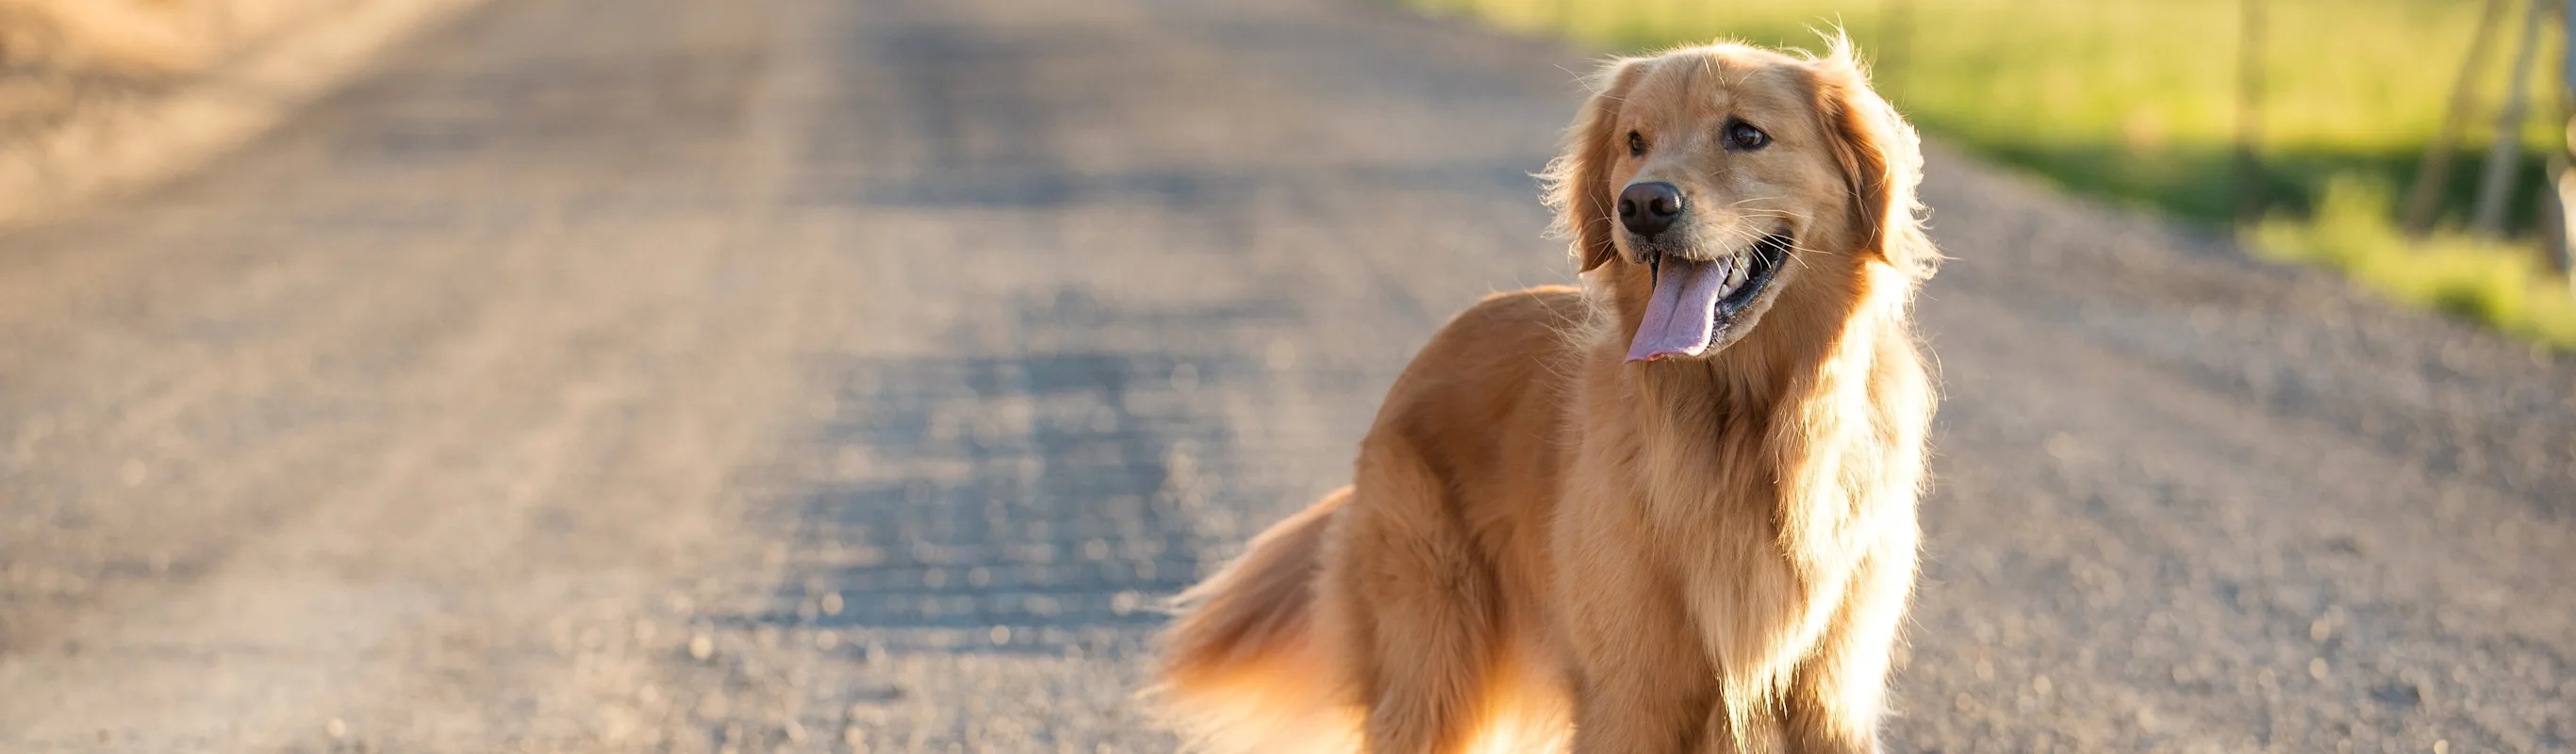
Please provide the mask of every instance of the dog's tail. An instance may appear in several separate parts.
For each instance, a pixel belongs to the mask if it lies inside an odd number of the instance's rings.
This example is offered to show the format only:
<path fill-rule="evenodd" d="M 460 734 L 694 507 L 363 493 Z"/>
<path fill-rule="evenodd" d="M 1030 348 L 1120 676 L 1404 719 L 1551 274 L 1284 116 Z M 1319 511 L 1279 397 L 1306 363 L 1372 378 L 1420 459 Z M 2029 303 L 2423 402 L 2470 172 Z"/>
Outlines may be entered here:
<path fill-rule="evenodd" d="M 1179 615 L 1162 637 L 1164 657 L 1155 686 L 1146 693 L 1162 717 L 1198 749 L 1215 752 L 1357 752 L 1360 714 L 1341 694 L 1340 665 L 1318 626 L 1317 581 L 1335 512 L 1348 502 L 1353 492 L 1347 486 L 1261 533 L 1237 561 L 1175 599 Z"/>

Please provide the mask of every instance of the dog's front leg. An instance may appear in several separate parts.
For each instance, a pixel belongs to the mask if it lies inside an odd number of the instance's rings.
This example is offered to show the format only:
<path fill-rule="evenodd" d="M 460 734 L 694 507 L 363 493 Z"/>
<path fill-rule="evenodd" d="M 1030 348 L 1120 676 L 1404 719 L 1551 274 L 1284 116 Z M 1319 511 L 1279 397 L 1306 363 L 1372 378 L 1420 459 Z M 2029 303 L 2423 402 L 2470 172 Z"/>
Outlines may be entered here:
<path fill-rule="evenodd" d="M 1790 738 L 1782 712 L 1799 672 L 1826 634 L 1851 573 L 1848 566 L 1802 571 L 1762 527 L 1720 521 L 1694 532 L 1690 539 L 1702 547 L 1680 571 L 1690 610 L 1688 618 L 1717 676 L 1718 696 L 1709 710 L 1703 752 L 1786 752 Z"/>
<path fill-rule="evenodd" d="M 1699 735 L 1704 715 L 1714 701 L 1715 679 L 1671 584 L 1648 558 L 1651 548 L 1638 539 L 1646 530 L 1633 508 L 1577 502 L 1564 505 L 1551 551 L 1557 568 L 1554 590 L 1560 637 L 1569 658 L 1574 721 L 1573 754 L 1658 754 L 1686 752 Z"/>

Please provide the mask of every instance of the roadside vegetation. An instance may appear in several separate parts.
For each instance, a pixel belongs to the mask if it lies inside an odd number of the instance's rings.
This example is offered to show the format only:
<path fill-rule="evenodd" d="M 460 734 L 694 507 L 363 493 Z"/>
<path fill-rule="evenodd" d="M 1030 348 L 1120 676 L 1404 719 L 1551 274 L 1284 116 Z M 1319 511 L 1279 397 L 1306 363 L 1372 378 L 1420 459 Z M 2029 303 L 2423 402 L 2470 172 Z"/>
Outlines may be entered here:
<path fill-rule="evenodd" d="M 63 215 L 100 194 L 138 189 L 185 171 L 279 123 L 300 104 L 324 93 L 385 46 L 440 17 L 481 0 L 0 0 L 0 232 Z"/>
<path fill-rule="evenodd" d="M 52 130 L 84 108 L 147 95 L 226 64 L 245 50 L 269 42 L 318 17 L 362 5 L 371 0 L 0 0 L 0 145 Z"/>
<path fill-rule="evenodd" d="M 2433 228 L 2411 238 L 2396 220 L 2398 188 L 2408 186 L 2441 127 L 2485 7 L 2479 0 L 2264 0 L 2255 147 L 2261 169 L 2242 173 L 2234 158 L 2241 127 L 2243 0 L 1886 0 L 1719 3 L 1702 0 L 1414 0 L 1431 13 L 1468 13 L 1504 27 L 1570 36 L 1623 51 L 1727 37 L 1772 46 L 1820 48 L 1819 30 L 1844 29 L 1874 60 L 1879 87 L 1923 128 L 1953 145 L 2057 182 L 2072 191 L 2205 224 L 2234 224 L 2250 247 L 2269 257 L 2335 266 L 2372 289 L 2564 349 L 2576 349 L 2576 297 L 2537 250 L 2547 156 L 2565 151 L 2566 98 L 2560 95 L 2561 33 L 2554 17 L 2537 36 L 2528 110 L 2515 136 L 2523 143 L 2501 232 L 2485 238 L 2466 233 L 2525 6 L 2510 0 L 2485 55 L 2448 181 L 2436 185 Z"/>
<path fill-rule="evenodd" d="M 219 61 L 231 49 L 300 19 L 348 5 L 348 0 L 0 0 L 0 56 L 17 74 L 33 68 L 117 76 L 163 76 L 183 74 Z"/>
<path fill-rule="evenodd" d="M 2576 349 L 2576 297 L 2568 296 L 2566 284 L 2524 245 L 2484 240 L 2461 232 L 2441 232 L 2410 240 L 2390 217 L 2392 191 L 2384 184 L 2352 177 L 2329 184 L 2314 214 L 2302 218 L 2276 214 L 2245 232 L 2253 247 L 2276 259 L 2321 264 L 2344 270 L 2359 283 L 2397 299 L 2489 325 L 2515 336 L 2564 349 Z"/>

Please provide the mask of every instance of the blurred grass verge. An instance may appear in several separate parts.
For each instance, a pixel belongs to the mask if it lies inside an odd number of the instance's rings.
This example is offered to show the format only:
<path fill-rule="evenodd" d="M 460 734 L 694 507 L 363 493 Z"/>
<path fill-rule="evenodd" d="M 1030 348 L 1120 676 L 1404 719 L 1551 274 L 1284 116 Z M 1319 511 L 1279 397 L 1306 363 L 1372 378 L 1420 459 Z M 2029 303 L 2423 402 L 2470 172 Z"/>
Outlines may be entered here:
<path fill-rule="evenodd" d="M 2576 297 L 2569 296 L 2563 282 L 2526 248 L 2455 232 L 2441 232 L 2410 241 L 2392 220 L 2393 192 L 2386 184 L 2359 177 L 2345 177 L 2329 184 L 2316 211 L 2307 217 L 2272 216 L 2246 232 L 2256 251 L 2275 259 L 2326 265 L 2346 271 L 2354 280 L 2394 298 L 2488 325 L 2510 334 L 2566 350 L 2576 350 Z"/>
<path fill-rule="evenodd" d="M 1874 58 L 1878 86 L 1928 132 L 1981 157 L 2044 177 L 2071 191 L 2204 224 L 2229 223 L 2240 210 L 2232 158 L 2238 126 L 2240 0 L 1778 0 L 1761 4 L 1696 0 L 1410 0 L 1428 13 L 1465 14 L 1514 30 L 1559 34 L 1624 52 L 1724 38 L 1782 47 L 1821 49 L 1820 33 L 1840 28 Z M 2455 82 L 2479 27 L 2482 3 L 2471 0 L 2266 0 L 2258 140 L 2262 221 L 2242 226 L 2240 236 L 2263 256 L 2337 266 L 2368 287 L 2558 348 L 2576 350 L 2576 302 L 2528 242 L 2473 239 L 2464 232 L 2515 39 L 2508 25 L 2481 60 L 2479 93 L 2450 174 L 2437 195 L 2441 229 L 2412 240 L 2394 223 L 2388 187 L 2409 182 L 2446 116 Z M 2562 152 L 2568 100 L 2559 94 L 2560 36 L 2554 23 L 2539 37 L 2529 117 L 2522 119 L 2507 228 L 2529 239 L 2540 221 L 2547 155 Z M 2518 22 L 2526 5 L 2510 1 L 2506 19 Z"/>
<path fill-rule="evenodd" d="M 324 92 L 376 51 L 413 29 L 481 0 L 0 0 L 0 227 L 55 214 L 99 193 L 137 188 L 177 173 L 265 130 L 297 105 Z"/>

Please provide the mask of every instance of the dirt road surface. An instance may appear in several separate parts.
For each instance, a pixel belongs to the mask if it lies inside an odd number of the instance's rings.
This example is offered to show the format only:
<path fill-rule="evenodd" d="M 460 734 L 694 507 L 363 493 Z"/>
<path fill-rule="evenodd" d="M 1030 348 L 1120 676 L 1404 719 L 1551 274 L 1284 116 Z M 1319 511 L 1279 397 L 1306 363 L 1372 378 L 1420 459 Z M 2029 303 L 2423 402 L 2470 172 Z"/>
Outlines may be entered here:
<path fill-rule="evenodd" d="M 1484 292 L 1569 279 L 1528 180 L 1578 101 L 1581 52 L 1354 0 L 869 0 L 501 0 L 425 33 L 278 132 L 174 185 L 0 239 L 0 751 L 1165 751 L 1130 703 L 1156 601 L 1222 560 L 1261 526 L 1339 483 L 1381 389 L 1434 326 Z M 1894 751 L 2545 751 L 2576 747 L 2576 363 L 2356 296 L 2324 276 L 2249 263 L 2223 243 L 2077 203 L 1943 153 L 1926 188 L 1950 263 L 1921 305 L 1947 384 L 1923 581 L 1888 740 Z"/>

